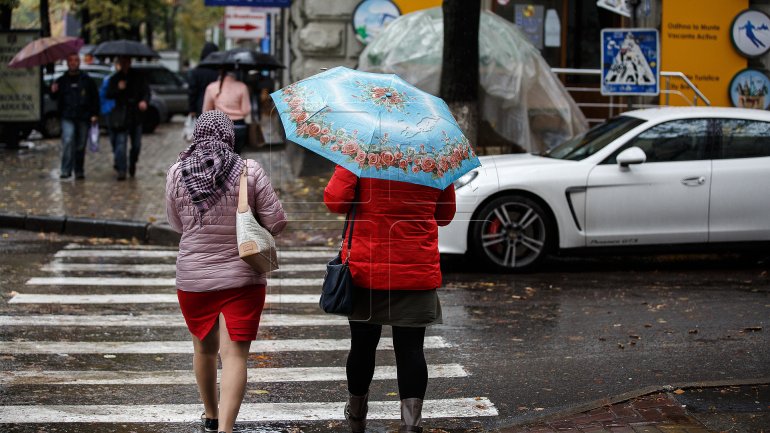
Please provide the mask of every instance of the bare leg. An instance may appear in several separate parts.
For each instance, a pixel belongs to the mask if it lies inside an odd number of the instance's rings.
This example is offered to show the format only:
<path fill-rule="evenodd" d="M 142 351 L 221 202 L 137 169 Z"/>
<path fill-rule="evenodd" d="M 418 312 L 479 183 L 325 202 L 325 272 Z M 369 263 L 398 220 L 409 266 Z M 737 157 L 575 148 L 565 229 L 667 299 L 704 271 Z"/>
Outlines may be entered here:
<path fill-rule="evenodd" d="M 222 371 L 220 391 L 220 397 L 219 430 L 227 433 L 231 433 L 244 396 L 247 379 L 246 363 L 251 341 L 232 341 L 227 330 L 224 317 L 220 315 L 220 339 L 221 343 L 220 354 L 222 362 Z"/>
<path fill-rule="evenodd" d="M 219 324 L 217 323 L 203 340 L 199 340 L 197 337 L 193 336 L 194 352 L 193 365 L 198 388 L 205 410 L 205 417 L 214 419 L 218 417 L 217 388 L 217 356 L 219 349 Z"/>

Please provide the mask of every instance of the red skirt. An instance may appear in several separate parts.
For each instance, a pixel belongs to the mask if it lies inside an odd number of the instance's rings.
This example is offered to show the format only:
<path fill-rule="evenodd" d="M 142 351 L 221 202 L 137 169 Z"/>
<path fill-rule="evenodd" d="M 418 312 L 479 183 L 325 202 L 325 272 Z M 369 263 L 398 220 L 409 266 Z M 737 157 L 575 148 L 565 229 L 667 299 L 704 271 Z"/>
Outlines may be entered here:
<path fill-rule="evenodd" d="M 238 288 L 203 292 L 189 292 L 177 289 L 179 304 L 189 331 L 201 341 L 211 332 L 217 321 L 220 313 L 224 316 L 226 325 L 231 341 L 252 341 L 256 339 L 261 315 L 264 306 L 266 294 L 265 285 L 255 285 Z"/>

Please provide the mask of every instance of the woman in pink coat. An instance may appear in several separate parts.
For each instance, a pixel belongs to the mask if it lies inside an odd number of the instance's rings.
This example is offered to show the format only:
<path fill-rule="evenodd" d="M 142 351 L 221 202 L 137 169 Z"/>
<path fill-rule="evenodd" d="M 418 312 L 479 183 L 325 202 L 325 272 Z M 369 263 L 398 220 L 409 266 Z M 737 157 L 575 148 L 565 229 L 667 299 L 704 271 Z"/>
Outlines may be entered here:
<path fill-rule="evenodd" d="M 192 145 L 180 155 L 178 161 L 168 170 L 166 188 L 167 217 L 172 227 L 182 234 L 177 259 L 176 285 L 180 307 L 193 340 L 194 350 L 193 364 L 197 383 L 205 411 L 202 417 L 205 431 L 231 433 L 244 395 L 246 383 L 246 362 L 251 342 L 255 341 L 266 294 L 266 276 L 257 273 L 239 257 L 236 240 L 235 219 L 241 175 L 245 165 L 248 175 L 248 202 L 260 223 L 275 236 L 286 226 L 286 216 L 266 174 L 254 160 L 243 161 L 233 150 L 234 142 L 233 123 L 227 115 L 219 111 L 208 111 L 197 119 Z M 221 355 L 222 369 L 219 403 L 217 397 L 217 353 Z"/>

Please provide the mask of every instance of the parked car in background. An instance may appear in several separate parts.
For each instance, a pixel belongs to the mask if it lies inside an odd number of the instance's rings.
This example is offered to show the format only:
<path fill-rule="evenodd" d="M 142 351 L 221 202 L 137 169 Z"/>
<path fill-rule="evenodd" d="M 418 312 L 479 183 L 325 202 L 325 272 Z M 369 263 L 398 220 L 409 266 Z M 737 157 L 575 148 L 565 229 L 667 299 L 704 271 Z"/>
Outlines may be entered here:
<path fill-rule="evenodd" d="M 181 114 L 186 115 L 188 112 L 188 86 L 186 80 L 179 74 L 172 71 L 162 64 L 158 63 L 133 63 L 132 68 L 143 71 L 150 87 L 165 104 L 168 110 L 167 117 L 163 118 L 163 121 L 169 121 L 170 117 L 176 114 Z"/>
<path fill-rule="evenodd" d="M 710 246 L 765 245 L 770 239 L 770 146 L 770 111 L 734 108 L 687 107 L 649 109 L 629 112 L 608 121 L 542 154 L 519 154 L 481 157 L 482 166 L 456 180 L 457 214 L 451 224 L 439 229 L 439 248 L 442 253 L 470 255 L 488 267 L 500 271 L 526 270 L 538 264 L 548 254 L 573 250 L 607 248 L 631 250 L 694 247 L 700 250 Z"/>
<path fill-rule="evenodd" d="M 58 137 L 61 133 L 61 126 L 56 101 L 50 97 L 50 87 L 53 81 L 67 71 L 66 66 L 62 65 L 56 67 L 54 74 L 45 74 L 44 79 L 43 112 L 40 128 L 40 132 L 47 138 L 54 137 Z M 143 132 L 148 133 L 152 133 L 160 123 L 169 117 L 168 110 L 164 101 L 151 88 L 151 98 L 148 109 L 144 115 Z M 102 84 L 103 80 L 110 76 L 114 70 L 108 65 L 81 64 L 81 70 L 87 72 L 95 82 L 98 89 Z M 101 117 L 100 124 L 107 125 L 107 120 Z"/>

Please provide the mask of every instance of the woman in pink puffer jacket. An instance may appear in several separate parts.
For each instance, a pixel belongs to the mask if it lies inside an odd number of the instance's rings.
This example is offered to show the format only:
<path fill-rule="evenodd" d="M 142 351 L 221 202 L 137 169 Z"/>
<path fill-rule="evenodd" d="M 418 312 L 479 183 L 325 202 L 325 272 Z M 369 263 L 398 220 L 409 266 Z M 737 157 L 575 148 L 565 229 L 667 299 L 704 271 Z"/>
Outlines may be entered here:
<path fill-rule="evenodd" d="M 240 180 L 244 165 L 248 168 L 248 202 L 260 223 L 275 236 L 286 226 L 286 216 L 267 176 L 257 162 L 251 160 L 243 161 L 234 151 L 234 124 L 223 112 L 211 111 L 202 114 L 196 122 L 193 142 L 168 171 L 166 187 L 167 216 L 172 228 L 182 234 L 177 259 L 176 284 L 179 303 L 194 344 L 194 372 L 205 411 L 202 417 L 205 431 L 231 433 L 243 398 L 246 384 L 246 362 L 251 342 L 255 340 L 266 295 L 266 276 L 257 273 L 239 257 L 236 239 L 235 220 Z M 222 371 L 220 399 L 217 405 L 217 352 L 222 356 Z"/>

